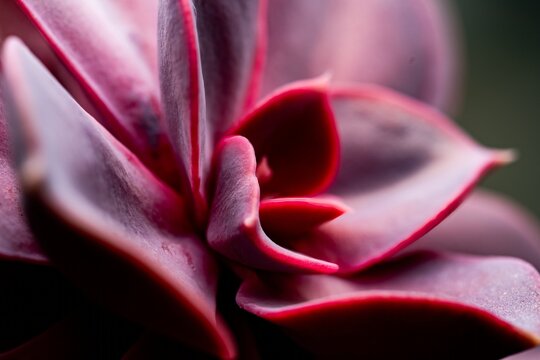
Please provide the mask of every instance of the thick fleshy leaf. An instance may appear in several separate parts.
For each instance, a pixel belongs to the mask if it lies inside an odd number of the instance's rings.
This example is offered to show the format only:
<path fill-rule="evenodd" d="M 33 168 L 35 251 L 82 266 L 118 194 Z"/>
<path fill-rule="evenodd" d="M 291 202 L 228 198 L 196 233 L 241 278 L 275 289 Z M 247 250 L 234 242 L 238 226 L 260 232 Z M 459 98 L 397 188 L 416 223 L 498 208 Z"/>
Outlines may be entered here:
<path fill-rule="evenodd" d="M 318 198 L 274 198 L 261 201 L 259 208 L 259 215 L 263 227 L 268 234 L 287 236 L 306 233 L 329 221 L 333 220 L 347 211 L 347 208 L 334 199 Z"/>
<path fill-rule="evenodd" d="M 261 0 L 219 1 L 162 0 L 160 4 L 159 19 L 159 59 L 161 88 L 167 122 L 187 180 L 194 194 L 198 219 L 203 219 L 205 201 L 204 186 L 212 148 L 232 122 L 238 117 L 254 96 L 261 72 L 261 58 L 264 53 L 261 36 L 262 30 L 259 19 L 264 13 L 265 8 Z"/>
<path fill-rule="evenodd" d="M 9 134 L 4 112 L 0 88 L 0 258 L 14 259 L 42 263 L 47 261 L 46 257 L 35 239 L 28 226 L 22 207 L 21 191 L 12 161 L 13 161 L 10 147 Z"/>
<path fill-rule="evenodd" d="M 194 4 L 200 47 L 202 68 L 206 98 L 207 118 L 214 142 L 218 141 L 231 124 L 240 117 L 242 110 L 255 100 L 258 84 L 262 75 L 262 62 L 264 54 L 264 50 L 262 34 L 266 7 L 265 0 L 242 0 L 238 1 L 222 0 L 213 1 L 195 0 Z"/>
<path fill-rule="evenodd" d="M 369 266 L 396 252 L 420 237 L 436 225 L 455 209 L 465 196 L 487 171 L 510 160 L 511 153 L 485 149 L 476 144 L 456 127 L 453 123 L 434 110 L 391 91 L 376 87 L 365 86 L 347 90 L 343 89 L 335 91 L 332 102 L 338 126 L 341 148 L 341 161 L 338 175 L 328 192 L 341 198 L 344 204 L 352 209 L 337 219 L 321 226 L 316 232 L 296 241 L 291 247 L 308 255 L 338 264 L 342 272 L 353 272 Z"/>
<path fill-rule="evenodd" d="M 465 253 L 484 255 L 501 255 L 522 258 L 540 269 L 540 229 L 536 219 L 515 203 L 499 195 L 484 191 L 476 191 L 460 207 L 439 225 L 410 247 L 416 249 L 448 250 Z"/>
<path fill-rule="evenodd" d="M 190 187 L 197 213 L 197 217 L 202 218 L 205 203 L 203 189 L 205 170 L 210 153 L 206 117 L 205 98 L 198 39 L 196 30 L 194 9 L 190 0 L 161 0 L 159 10 L 158 33 L 160 82 L 166 119 L 172 138 L 173 144 L 181 161 L 181 165 L 186 184 Z"/>
<path fill-rule="evenodd" d="M 20 4 L 17 0 L 0 1 L 0 45 L 10 36 L 15 36 L 23 40 L 23 41 L 70 93 L 84 109 L 101 122 L 106 123 L 105 119 L 98 110 L 81 83 L 75 76 L 66 66 L 48 42 L 28 16 L 22 9 Z"/>
<path fill-rule="evenodd" d="M 161 112 L 157 67 L 156 32 L 157 0 L 140 0 L 128 2 L 122 1 L 102 0 L 78 2 L 62 0 L 41 1 L 31 0 L 8 0 L 1 2 L 0 11 L 4 16 L 3 32 L 21 37 L 88 111 L 92 113 L 109 131 L 135 153 L 141 160 L 161 177 L 175 186 L 177 166 Z"/>
<path fill-rule="evenodd" d="M 256 162 L 253 148 L 245 138 L 238 136 L 225 138 L 217 147 L 214 162 L 214 179 L 215 189 L 207 231 L 207 239 L 211 247 L 231 259 L 258 269 L 283 271 L 302 270 L 307 271 L 330 272 L 337 270 L 337 265 L 313 258 L 287 249 L 272 241 L 264 232 L 260 224 L 259 213 L 260 192 L 256 174 Z"/>
<path fill-rule="evenodd" d="M 446 110 L 452 110 L 455 89 L 458 84 L 455 38 L 445 1 L 419 0 L 392 0 L 388 1 L 372 0 L 294 0 L 271 0 L 268 6 L 268 48 L 267 63 L 263 81 L 263 95 L 290 81 L 314 77 L 328 71 L 332 72 L 335 82 L 369 82 L 390 87 Z"/>
<path fill-rule="evenodd" d="M 320 356 L 379 359 L 410 358 L 419 359 L 498 358 L 540 343 L 540 276 L 531 266 L 519 260 L 510 258 L 485 258 L 469 256 L 417 253 L 349 278 L 341 278 L 328 275 L 264 275 L 248 278 L 239 290 L 236 301 L 244 309 L 284 327 L 305 346 Z"/>
<path fill-rule="evenodd" d="M 28 199 L 27 211 L 30 222 L 51 259 L 88 293 L 117 311 L 162 333 L 225 357 L 233 357 L 234 349 L 229 333 L 215 313 L 215 299 L 217 274 L 216 263 L 186 221 L 185 204 L 178 195 L 152 175 L 141 162 L 77 105 L 64 90 L 17 39 L 9 39 L 4 48 L 3 62 L 14 110 L 11 119 L 14 126 L 19 125 L 20 164 L 19 169 Z"/>
<path fill-rule="evenodd" d="M 339 160 L 339 142 L 334 117 L 329 105 L 327 78 L 291 84 L 271 95 L 260 104 L 228 133 L 246 137 L 254 147 L 257 160 L 266 175 L 259 179 L 263 196 L 307 196 L 319 193 L 328 187 L 336 173 Z"/>

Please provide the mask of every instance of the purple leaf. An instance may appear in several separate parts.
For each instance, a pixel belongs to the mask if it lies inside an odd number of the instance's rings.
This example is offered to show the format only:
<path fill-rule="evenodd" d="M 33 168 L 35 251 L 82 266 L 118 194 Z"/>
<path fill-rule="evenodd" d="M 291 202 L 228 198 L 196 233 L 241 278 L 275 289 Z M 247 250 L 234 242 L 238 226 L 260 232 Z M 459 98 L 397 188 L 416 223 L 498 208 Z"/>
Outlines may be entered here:
<path fill-rule="evenodd" d="M 0 95 L 0 258 L 29 262 L 46 263 L 47 259 L 41 248 L 34 238 L 27 224 L 27 221 L 22 209 L 22 203 L 21 190 L 19 185 L 14 167 L 12 163 L 13 157 L 11 153 L 8 128 L 3 107 L 3 102 Z"/>
<path fill-rule="evenodd" d="M 75 102 L 17 39 L 10 39 L 5 44 L 2 58 L 15 114 L 10 119 L 14 125 L 20 124 L 18 138 L 21 155 L 19 170 L 28 200 L 28 215 L 41 243 L 54 263 L 93 297 L 124 315 L 168 336 L 223 357 L 233 357 L 235 350 L 229 332 L 216 313 L 215 302 L 217 271 L 215 262 L 187 221 L 185 203 L 177 194 L 151 174 L 134 155 L 78 106 Z"/>
<path fill-rule="evenodd" d="M 309 81 L 294 83 L 277 91 L 263 101 L 236 126 L 230 130 L 229 134 L 245 136 L 254 147 L 261 177 L 259 179 L 263 196 L 307 196 L 317 194 L 325 190 L 334 178 L 339 160 L 339 142 L 334 117 L 330 107 L 326 79 L 317 79 Z"/>
<path fill-rule="evenodd" d="M 213 1 L 197 0 L 194 3 L 200 47 L 202 69 L 206 99 L 207 118 L 213 137 L 214 143 L 218 141 L 231 124 L 239 118 L 244 108 L 256 99 L 256 93 L 258 84 L 262 75 L 262 68 L 260 64 L 264 56 L 264 48 L 262 42 L 262 27 L 264 20 L 260 18 L 265 16 L 265 0 L 242 0 L 238 1 L 222 0 Z"/>
<path fill-rule="evenodd" d="M 510 153 L 490 150 L 476 144 L 440 113 L 417 102 L 382 88 L 365 86 L 335 91 L 332 102 L 338 126 L 341 148 L 341 162 L 338 174 L 329 192 L 342 200 L 351 210 L 335 220 L 321 226 L 318 231 L 296 241 L 292 249 L 339 265 L 341 272 L 351 273 L 370 266 L 395 253 L 423 235 L 436 225 L 455 209 L 465 196 L 487 171 L 510 160 Z"/>
<path fill-rule="evenodd" d="M 540 342 L 540 278 L 534 268 L 520 260 L 509 258 L 484 258 L 469 256 L 417 253 L 348 278 L 341 278 L 328 275 L 292 275 L 264 274 L 247 278 L 239 290 L 236 301 L 244 309 L 284 327 L 296 340 L 319 356 L 377 358 L 401 358 L 403 354 L 416 359 L 497 358 L 528 348 Z"/>
<path fill-rule="evenodd" d="M 454 108 L 454 98 L 458 80 L 457 71 L 457 51 L 445 1 L 417 0 L 390 1 L 370 0 L 294 0 L 271 0 L 268 5 L 268 56 L 263 85 L 263 95 L 288 82 L 318 76 L 325 72 L 331 72 L 336 83 L 349 82 L 368 82 L 390 87 L 446 110 Z"/>
<path fill-rule="evenodd" d="M 277 198 L 262 200 L 259 207 L 259 214 L 263 228 L 267 234 L 279 236 L 292 236 L 305 233 L 317 228 L 317 227 L 342 215 L 349 209 L 335 199 L 320 198 Z"/>
<path fill-rule="evenodd" d="M 185 191 L 192 196 L 197 218 L 202 218 L 205 208 L 205 196 L 203 187 L 209 158 L 211 152 L 206 120 L 205 98 L 200 59 L 198 39 L 195 24 L 195 14 L 190 0 L 164 0 L 160 2 L 158 27 L 159 59 L 160 82 L 164 105 L 165 115 L 176 151 L 181 161 L 181 165 L 185 182 L 190 189 Z"/>
<path fill-rule="evenodd" d="M 176 151 L 181 160 L 184 175 L 192 190 L 199 221 L 204 217 L 205 201 L 204 187 L 213 145 L 222 136 L 226 129 L 241 113 L 255 89 L 260 70 L 257 66 L 264 49 L 259 45 L 262 30 L 258 24 L 258 18 L 264 14 L 264 6 L 260 6 L 258 0 L 245 0 L 234 2 L 222 0 L 212 2 L 181 0 L 164 0 L 160 2 L 159 21 L 159 57 L 161 88 L 166 118 Z"/>
<path fill-rule="evenodd" d="M 145 1 L 139 0 L 130 2 L 130 11 L 124 11 L 128 3 L 100 0 L 81 3 L 63 0 L 39 1 L 33 0 L 1 1 L 0 10 L 6 18 L 3 23 L 4 33 L 17 35 L 25 41 L 85 108 L 89 111 L 116 137 L 163 179 L 175 186 L 180 186 L 175 182 L 178 170 L 161 112 L 156 55 L 157 40 L 155 40 L 157 7 L 156 0 Z"/>
<path fill-rule="evenodd" d="M 337 270 L 337 265 L 319 260 L 290 250 L 276 243 L 265 234 L 260 224 L 259 213 L 260 192 L 256 175 L 256 164 L 254 150 L 250 143 L 243 137 L 235 136 L 223 140 L 216 150 L 216 155 L 214 160 L 215 168 L 215 193 L 213 199 L 207 231 L 207 238 L 211 247 L 223 255 L 242 264 L 259 269 L 282 271 L 291 271 L 296 270 L 307 271 L 332 272 Z"/>
<path fill-rule="evenodd" d="M 439 225 L 410 247 L 414 249 L 423 249 L 444 250 L 483 255 L 503 255 L 521 258 L 532 264 L 540 270 L 540 229 L 536 220 L 522 208 L 513 202 L 499 195 L 484 191 L 476 191 L 453 213 Z"/>

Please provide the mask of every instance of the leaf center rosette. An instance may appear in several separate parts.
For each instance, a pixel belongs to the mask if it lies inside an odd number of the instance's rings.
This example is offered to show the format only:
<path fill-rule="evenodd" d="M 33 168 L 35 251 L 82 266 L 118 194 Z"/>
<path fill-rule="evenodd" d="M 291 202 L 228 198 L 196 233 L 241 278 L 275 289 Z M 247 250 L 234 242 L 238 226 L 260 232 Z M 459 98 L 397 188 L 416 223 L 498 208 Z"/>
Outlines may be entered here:
<path fill-rule="evenodd" d="M 216 148 L 212 164 L 210 213 L 206 236 L 210 246 L 230 259 L 252 268 L 268 270 L 331 273 L 354 273 L 389 257 L 427 232 L 453 210 L 485 172 L 508 161 L 511 157 L 508 152 L 485 149 L 474 143 L 437 112 L 385 89 L 372 86 L 349 88 L 334 88 L 324 78 L 294 83 L 275 92 L 233 126 Z M 437 172 L 442 178 L 434 184 L 431 177 Z"/>
<path fill-rule="evenodd" d="M 304 253 L 297 245 L 296 240 L 307 237 L 320 225 L 338 217 L 345 211 L 345 206 L 336 199 L 318 196 L 330 185 L 336 174 L 339 162 L 339 141 L 326 81 L 319 79 L 309 82 L 297 83 L 280 90 L 264 101 L 235 125 L 217 147 L 213 163 L 214 172 L 211 185 L 214 189 L 207 234 L 210 246 L 232 259 L 251 267 L 282 271 L 305 270 L 324 272 L 335 272 L 338 265 Z"/>

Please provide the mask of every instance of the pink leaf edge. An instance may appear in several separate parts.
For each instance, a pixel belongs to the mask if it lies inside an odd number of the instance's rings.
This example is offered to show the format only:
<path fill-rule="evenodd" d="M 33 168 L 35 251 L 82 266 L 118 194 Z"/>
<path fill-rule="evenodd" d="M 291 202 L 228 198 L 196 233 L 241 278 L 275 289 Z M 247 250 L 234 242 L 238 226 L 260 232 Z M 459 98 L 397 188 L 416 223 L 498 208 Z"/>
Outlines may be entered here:
<path fill-rule="evenodd" d="M 434 109 L 393 91 L 375 86 L 366 85 L 350 88 L 334 89 L 331 97 L 339 134 L 341 159 L 337 175 L 327 192 L 352 209 L 336 219 L 320 226 L 316 231 L 296 241 L 292 249 L 314 257 L 338 264 L 342 273 L 354 273 L 382 261 L 412 243 L 437 225 L 457 207 L 486 173 L 513 160 L 513 152 L 505 150 L 491 150 L 477 144 L 463 133 L 448 119 Z"/>
<path fill-rule="evenodd" d="M 141 162 L 77 105 L 19 40 L 11 37 L 6 41 L 2 55 L 6 78 L 16 112 L 9 120 L 19 125 L 18 144 L 22 155 L 19 170 L 25 192 L 29 199 L 28 215 L 41 243 L 52 260 L 70 278 L 94 298 L 122 314 L 179 340 L 226 358 L 234 358 L 235 346 L 228 329 L 216 312 L 215 298 L 217 281 L 217 264 L 187 222 L 185 202 L 172 190 L 150 173 Z M 70 136 L 57 136 L 64 131 Z"/>
<path fill-rule="evenodd" d="M 499 357 L 519 351 L 540 343 L 540 316 L 537 309 L 540 305 L 540 276 L 529 264 L 514 258 L 492 258 L 423 252 L 412 254 L 351 277 L 341 278 L 330 275 L 293 275 L 263 274 L 246 277 L 237 295 L 237 303 L 244 309 L 284 327 L 301 344 L 318 354 L 388 357 L 393 358 L 402 354 L 413 354 L 418 358 L 452 358 L 477 355 Z M 381 345 L 391 343 L 392 347 Z"/>
<path fill-rule="evenodd" d="M 214 162 L 215 173 L 214 178 L 215 189 L 207 231 L 207 239 L 211 247 L 223 255 L 242 264 L 256 268 L 277 271 L 304 271 L 333 272 L 337 270 L 337 265 L 301 254 L 282 247 L 271 240 L 264 232 L 260 224 L 259 215 L 260 191 L 255 173 L 256 165 L 254 150 L 249 141 L 239 136 L 225 138 L 217 147 Z"/>

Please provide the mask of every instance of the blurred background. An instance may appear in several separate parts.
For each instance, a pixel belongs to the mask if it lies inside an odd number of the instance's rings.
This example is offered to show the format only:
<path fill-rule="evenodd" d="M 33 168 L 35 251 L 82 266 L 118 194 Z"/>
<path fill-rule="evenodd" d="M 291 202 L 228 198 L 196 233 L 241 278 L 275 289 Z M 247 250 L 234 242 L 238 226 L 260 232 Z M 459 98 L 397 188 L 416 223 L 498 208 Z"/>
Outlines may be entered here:
<path fill-rule="evenodd" d="M 517 162 L 495 172 L 483 183 L 484 187 L 497 190 L 511 196 L 540 217 L 540 37 L 540 0 L 521 0 L 517 1 L 501 0 L 454 0 L 461 23 L 464 40 L 465 72 L 464 94 L 461 113 L 457 117 L 457 121 L 476 139 L 487 146 L 518 149 L 519 157 Z"/>

